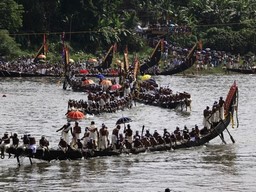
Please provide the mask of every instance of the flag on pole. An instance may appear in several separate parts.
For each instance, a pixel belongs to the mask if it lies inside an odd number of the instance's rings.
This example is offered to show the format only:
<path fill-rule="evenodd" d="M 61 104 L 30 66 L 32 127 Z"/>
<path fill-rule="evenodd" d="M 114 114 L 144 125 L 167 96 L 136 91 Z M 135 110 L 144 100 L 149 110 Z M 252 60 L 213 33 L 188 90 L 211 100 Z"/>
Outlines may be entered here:
<path fill-rule="evenodd" d="M 161 52 L 165 51 L 164 50 L 164 39 L 161 39 Z"/>
<path fill-rule="evenodd" d="M 117 51 L 117 43 L 114 43 L 113 49 L 113 53 L 116 53 Z"/>
<path fill-rule="evenodd" d="M 138 73 L 139 65 L 139 61 L 136 53 L 135 57 L 134 68 L 134 78 L 136 78 Z"/>
<path fill-rule="evenodd" d="M 204 49 L 203 48 L 202 40 L 199 40 L 198 43 L 198 49 L 200 50 Z"/>
<path fill-rule="evenodd" d="M 42 53 L 46 56 L 48 51 L 48 47 L 46 38 L 46 34 L 44 34 L 43 39 L 44 52 L 43 50 L 44 53 Z"/>
<path fill-rule="evenodd" d="M 124 68 L 126 72 L 129 70 L 129 66 L 128 55 L 128 47 L 126 46 L 124 54 Z"/>

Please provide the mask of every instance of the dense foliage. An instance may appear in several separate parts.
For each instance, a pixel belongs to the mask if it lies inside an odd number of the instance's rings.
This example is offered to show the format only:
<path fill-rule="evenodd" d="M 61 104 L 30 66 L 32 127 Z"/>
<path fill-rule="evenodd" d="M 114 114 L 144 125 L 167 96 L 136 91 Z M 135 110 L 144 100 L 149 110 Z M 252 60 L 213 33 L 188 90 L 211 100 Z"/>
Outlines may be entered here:
<path fill-rule="evenodd" d="M 181 35 L 177 35 L 170 33 L 164 36 L 168 40 L 175 42 L 183 46 L 191 46 L 198 38 L 202 39 L 205 47 L 237 53 L 245 54 L 249 52 L 255 52 L 256 48 L 256 0 L 186 0 L 182 1 L 178 0 L 99 0 L 95 1 L 91 0 L 58 0 L 54 1 L 50 0 L 0 0 L 0 35 L 0 56 L 14 54 L 15 50 L 19 52 L 18 43 L 23 50 L 36 50 L 42 42 L 42 36 L 46 32 L 48 41 L 54 45 L 60 43 L 62 32 L 65 32 L 65 39 L 73 49 L 93 53 L 101 49 L 105 49 L 115 42 L 117 42 L 119 51 L 123 51 L 127 44 L 130 51 L 141 51 L 145 46 L 147 41 L 134 32 L 135 27 L 139 24 L 143 27 L 154 24 L 167 25 L 173 23 L 179 26 L 190 26 L 192 33 Z"/>

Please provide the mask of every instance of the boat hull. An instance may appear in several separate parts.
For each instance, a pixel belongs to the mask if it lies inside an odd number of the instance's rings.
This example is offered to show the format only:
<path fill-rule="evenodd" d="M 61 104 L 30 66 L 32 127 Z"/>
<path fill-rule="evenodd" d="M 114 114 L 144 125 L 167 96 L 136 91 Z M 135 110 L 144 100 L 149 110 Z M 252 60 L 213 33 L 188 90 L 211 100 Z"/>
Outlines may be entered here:
<path fill-rule="evenodd" d="M 60 75 L 52 75 L 48 74 L 32 73 L 26 73 L 11 71 L 4 70 L 0 70 L 0 77 L 60 77 Z"/>
<path fill-rule="evenodd" d="M 225 70 L 232 72 L 240 73 L 245 74 L 256 74 L 256 69 L 240 69 L 228 68 Z"/>

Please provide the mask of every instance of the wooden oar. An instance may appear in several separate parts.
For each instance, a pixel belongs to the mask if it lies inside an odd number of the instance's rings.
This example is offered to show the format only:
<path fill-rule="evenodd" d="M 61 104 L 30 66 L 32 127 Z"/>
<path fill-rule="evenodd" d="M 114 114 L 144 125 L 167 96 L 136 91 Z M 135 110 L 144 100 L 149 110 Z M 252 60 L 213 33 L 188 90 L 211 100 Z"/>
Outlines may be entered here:
<path fill-rule="evenodd" d="M 235 143 L 235 140 L 234 139 L 227 128 L 226 129 L 229 135 L 232 142 Z"/>
<path fill-rule="evenodd" d="M 226 126 L 225 130 L 226 129 L 229 135 L 232 142 L 235 143 L 235 140 L 234 139 L 227 128 Z M 223 120 L 221 118 L 221 122 L 224 124 Z"/>
<path fill-rule="evenodd" d="M 219 133 L 214 127 L 214 131 L 216 131 L 216 132 L 219 136 L 224 144 L 226 144 L 226 141 L 224 139 L 224 135 Z M 211 124 L 209 120 L 212 115 L 211 113 L 211 116 L 206 120 Z M 221 120 L 223 124 L 224 124 L 223 120 Z"/>
<path fill-rule="evenodd" d="M 142 138 L 143 134 L 145 126 L 143 124 L 142 129 L 141 136 Z"/>
<path fill-rule="evenodd" d="M 226 144 L 226 140 L 225 142 L 223 133 L 220 133 L 219 136 L 224 144 Z"/>
<path fill-rule="evenodd" d="M 235 140 L 234 139 L 227 128 L 226 129 L 229 135 L 232 142 L 235 143 Z"/>
<path fill-rule="evenodd" d="M 30 164 L 32 165 L 33 164 L 32 161 L 31 157 L 29 157 Z"/>

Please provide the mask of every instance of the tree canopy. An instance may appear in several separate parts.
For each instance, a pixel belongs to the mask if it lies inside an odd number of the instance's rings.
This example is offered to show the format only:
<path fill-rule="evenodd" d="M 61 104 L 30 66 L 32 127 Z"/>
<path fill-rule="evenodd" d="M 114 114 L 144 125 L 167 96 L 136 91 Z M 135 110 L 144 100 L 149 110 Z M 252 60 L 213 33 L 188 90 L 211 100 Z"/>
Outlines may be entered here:
<path fill-rule="evenodd" d="M 255 0 L 188 0 L 181 1 L 177 0 L 132 0 L 128 1 L 122 0 L 82 0 L 78 1 L 66 0 L 53 1 L 49 0 L 42 1 L 36 0 L 0 0 L 0 29 L 4 30 L 0 34 L 1 41 L 8 41 L 11 47 L 18 47 L 18 43 L 22 49 L 29 50 L 33 50 L 42 43 L 42 35 L 45 33 L 50 42 L 55 43 L 59 42 L 62 32 L 65 32 L 65 39 L 73 49 L 93 53 L 100 49 L 105 49 L 115 42 L 119 43 L 119 49 L 123 50 L 127 44 L 130 51 L 138 51 L 144 48 L 147 42 L 142 37 L 135 33 L 135 28 L 138 24 L 145 26 L 157 24 L 166 25 L 173 23 L 179 26 L 188 26 L 192 29 L 189 35 L 178 36 L 171 33 L 163 37 L 183 46 L 188 46 L 197 39 L 202 39 L 205 46 L 215 49 L 244 54 L 248 52 L 255 52 L 256 46 L 256 4 Z M 9 54 L 10 51 L 4 51 L 3 46 L 0 46 L 1 55 Z"/>

